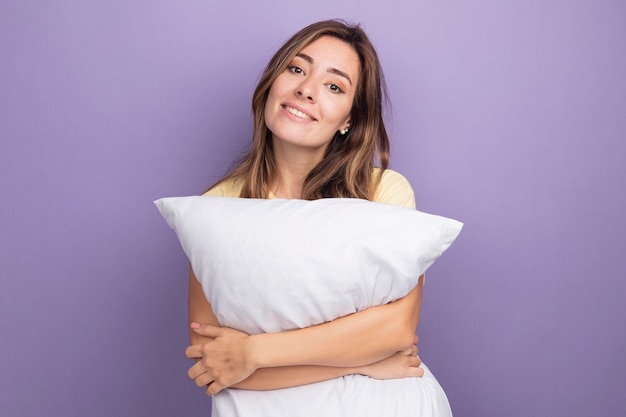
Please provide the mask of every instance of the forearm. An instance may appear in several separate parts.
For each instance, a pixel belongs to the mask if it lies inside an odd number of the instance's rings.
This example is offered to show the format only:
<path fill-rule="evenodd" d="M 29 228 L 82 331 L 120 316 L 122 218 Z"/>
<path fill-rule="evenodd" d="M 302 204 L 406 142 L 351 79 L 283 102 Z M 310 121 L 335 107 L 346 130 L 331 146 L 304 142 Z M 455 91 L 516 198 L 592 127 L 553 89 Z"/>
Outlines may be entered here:
<path fill-rule="evenodd" d="M 231 386 L 230 388 L 261 391 L 288 388 L 315 383 L 354 374 L 365 374 L 365 367 L 339 367 L 307 365 L 298 365 L 294 366 L 286 366 L 266 368 L 260 368 L 247 378 L 242 381 Z M 201 345 L 214 339 L 201 336 L 192 332 L 191 337 L 191 345 Z"/>
<path fill-rule="evenodd" d="M 422 282 L 404 298 L 383 306 L 375 307 L 323 324 L 303 329 L 278 333 L 249 336 L 237 330 L 220 327 L 210 305 L 207 301 L 197 280 L 190 272 L 189 319 L 191 326 L 191 344 L 186 351 L 187 357 L 202 361 L 189 368 L 189 375 L 199 387 L 210 383 L 207 393 L 213 394 L 226 387 L 255 390 L 266 390 L 284 388 L 314 383 L 356 373 L 369 374 L 374 363 L 383 364 L 393 360 L 397 353 L 416 342 L 414 334 L 418 322 L 422 291 Z M 236 371 L 226 364 L 238 364 Z M 402 369 L 398 375 L 404 376 Z"/>
<path fill-rule="evenodd" d="M 252 360 L 259 368 L 301 365 L 312 365 L 338 367 L 350 367 L 366 365 L 388 357 L 414 343 L 414 335 L 418 320 L 422 293 L 422 279 L 418 286 L 405 297 L 387 305 L 374 307 L 330 322 L 302 329 L 277 333 L 268 333 L 251 336 L 249 340 L 249 349 Z"/>
<path fill-rule="evenodd" d="M 232 386 L 232 388 L 251 390 L 270 390 L 294 387 L 304 385 L 320 382 L 348 375 L 359 373 L 359 367 L 337 367 L 306 365 L 297 365 L 295 366 L 289 366 L 257 369 L 253 374 L 246 379 Z"/>

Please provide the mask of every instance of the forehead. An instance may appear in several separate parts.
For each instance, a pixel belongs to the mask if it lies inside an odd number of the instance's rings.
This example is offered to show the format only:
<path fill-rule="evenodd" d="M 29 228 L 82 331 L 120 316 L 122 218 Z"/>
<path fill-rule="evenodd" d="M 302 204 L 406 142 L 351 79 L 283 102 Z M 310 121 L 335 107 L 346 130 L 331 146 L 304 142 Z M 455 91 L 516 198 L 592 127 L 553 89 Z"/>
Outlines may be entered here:
<path fill-rule="evenodd" d="M 335 68 L 345 72 L 355 79 L 359 76 L 360 63 L 359 56 L 353 47 L 347 43 L 337 38 L 330 36 L 322 36 L 301 49 L 300 53 L 311 57 L 316 65 L 318 64 L 324 67 Z"/>

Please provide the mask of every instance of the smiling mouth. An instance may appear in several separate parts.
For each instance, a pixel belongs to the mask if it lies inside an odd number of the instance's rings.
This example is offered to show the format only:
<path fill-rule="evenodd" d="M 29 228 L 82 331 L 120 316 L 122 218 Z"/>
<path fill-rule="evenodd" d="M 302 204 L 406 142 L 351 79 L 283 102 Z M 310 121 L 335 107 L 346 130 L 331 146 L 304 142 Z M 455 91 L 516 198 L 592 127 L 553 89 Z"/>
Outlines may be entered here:
<path fill-rule="evenodd" d="M 289 106 L 285 105 L 281 106 L 287 111 L 293 115 L 294 115 L 305 120 L 308 120 L 315 121 L 316 119 L 309 115 L 299 110 Z"/>

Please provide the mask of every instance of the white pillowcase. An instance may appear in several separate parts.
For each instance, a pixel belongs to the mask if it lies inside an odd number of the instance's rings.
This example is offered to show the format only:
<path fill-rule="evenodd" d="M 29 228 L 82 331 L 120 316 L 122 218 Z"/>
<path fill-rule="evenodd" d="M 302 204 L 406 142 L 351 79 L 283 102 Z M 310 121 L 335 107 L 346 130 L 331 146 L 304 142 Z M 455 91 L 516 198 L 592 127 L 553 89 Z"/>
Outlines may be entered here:
<path fill-rule="evenodd" d="M 451 245 L 461 231 L 462 222 L 398 206 L 355 199 L 273 200 L 193 196 L 160 199 L 154 202 L 170 226 L 174 229 L 210 304 L 221 325 L 236 328 L 250 334 L 281 331 L 318 324 L 403 297 L 417 284 L 418 277 Z"/>

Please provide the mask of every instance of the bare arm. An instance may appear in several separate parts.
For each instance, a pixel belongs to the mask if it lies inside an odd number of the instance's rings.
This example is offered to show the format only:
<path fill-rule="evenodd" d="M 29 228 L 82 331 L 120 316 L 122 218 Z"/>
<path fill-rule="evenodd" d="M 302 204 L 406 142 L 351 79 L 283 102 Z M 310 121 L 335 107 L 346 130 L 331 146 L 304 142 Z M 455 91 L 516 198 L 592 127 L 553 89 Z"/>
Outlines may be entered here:
<path fill-rule="evenodd" d="M 251 336 L 248 340 L 251 348 L 251 360 L 256 367 L 297 365 L 356 366 L 366 365 L 388 357 L 411 346 L 414 342 L 421 301 L 422 287 L 420 283 L 405 297 L 392 303 L 371 308 L 316 326 L 278 333 L 268 333 Z"/>
<path fill-rule="evenodd" d="M 418 322 L 422 287 L 421 282 L 407 297 L 387 305 L 373 308 L 341 318 L 331 322 L 303 329 L 285 332 L 250 336 L 232 329 L 214 327 L 219 325 L 210 305 L 207 301 L 194 274 L 190 271 L 189 290 L 189 322 L 209 323 L 190 333 L 191 344 L 186 353 L 189 358 L 202 358 L 202 361 L 191 367 L 189 374 L 199 386 L 212 383 L 207 392 L 212 395 L 227 386 L 257 390 L 283 388 L 316 382 L 356 373 L 379 375 L 381 369 L 405 369 L 406 374 L 399 373 L 396 377 L 421 375 L 417 353 L 406 349 L 415 343 L 414 332 Z M 232 364 L 229 369 L 225 369 L 224 363 Z M 233 362 L 238 366 L 232 373 Z M 404 357 L 397 352 L 405 352 Z"/>
<path fill-rule="evenodd" d="M 236 388 L 259 390 L 266 390 L 290 387 L 322 381 L 347 375 L 357 373 L 357 368 L 316 366 L 293 366 L 289 367 L 279 367 L 258 369 L 246 379 L 232 386 Z M 190 324 L 194 322 L 219 326 L 219 324 L 211 306 L 205 298 L 201 285 L 190 268 L 189 281 L 188 314 Z M 204 386 L 211 382 L 212 378 L 198 366 L 190 370 L 190 377 L 194 378 L 198 386 Z M 204 336 L 190 329 L 190 341 L 192 346 L 201 346 L 213 340 L 213 338 Z"/>
<path fill-rule="evenodd" d="M 417 354 L 417 346 L 413 345 L 411 347 L 373 364 L 357 367 L 337 367 L 300 365 L 270 368 L 259 368 L 254 373 L 244 380 L 230 387 L 255 390 L 265 390 L 291 387 L 313 383 L 348 375 L 357 374 L 365 375 L 377 379 L 394 379 L 408 377 L 422 377 L 424 372 L 420 367 L 421 361 Z"/>

